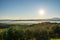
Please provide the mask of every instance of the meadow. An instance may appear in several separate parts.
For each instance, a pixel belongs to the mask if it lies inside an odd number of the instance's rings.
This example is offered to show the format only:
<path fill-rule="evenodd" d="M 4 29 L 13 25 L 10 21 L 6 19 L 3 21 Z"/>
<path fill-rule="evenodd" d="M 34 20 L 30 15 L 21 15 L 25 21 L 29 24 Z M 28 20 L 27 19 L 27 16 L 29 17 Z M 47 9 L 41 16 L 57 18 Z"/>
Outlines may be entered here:
<path fill-rule="evenodd" d="M 0 23 L 0 40 L 52 40 L 56 40 L 56 38 L 60 39 L 60 23 L 54 23 L 46 22 L 42 22 L 44 23 L 40 23 L 28 25 L 14 24 L 12 24 Z M 52 38 L 53 39 L 51 39 L 51 38 Z"/>

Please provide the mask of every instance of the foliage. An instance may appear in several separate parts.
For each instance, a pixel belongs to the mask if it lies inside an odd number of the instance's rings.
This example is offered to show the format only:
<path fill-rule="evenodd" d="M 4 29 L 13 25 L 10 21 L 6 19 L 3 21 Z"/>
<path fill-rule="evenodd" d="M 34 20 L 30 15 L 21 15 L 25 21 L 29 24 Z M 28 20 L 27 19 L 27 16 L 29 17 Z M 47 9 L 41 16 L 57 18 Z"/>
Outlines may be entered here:
<path fill-rule="evenodd" d="M 4 32 L 0 32 L 0 40 L 49 40 L 51 38 L 60 38 L 60 23 L 59 25 L 57 24 L 50 24 L 50 22 L 47 26 L 44 22 L 43 24 L 45 25 L 40 24 L 28 25 L 30 26 L 26 25 L 22 26 L 24 25 L 18 25 L 20 26 L 16 25 L 14 26 L 10 25 L 11 27 L 10 26 L 7 30 L 6 28 L 7 31 L 5 31 L 1 30 Z M 48 28 L 48 26 L 49 26 L 49 27 Z"/>

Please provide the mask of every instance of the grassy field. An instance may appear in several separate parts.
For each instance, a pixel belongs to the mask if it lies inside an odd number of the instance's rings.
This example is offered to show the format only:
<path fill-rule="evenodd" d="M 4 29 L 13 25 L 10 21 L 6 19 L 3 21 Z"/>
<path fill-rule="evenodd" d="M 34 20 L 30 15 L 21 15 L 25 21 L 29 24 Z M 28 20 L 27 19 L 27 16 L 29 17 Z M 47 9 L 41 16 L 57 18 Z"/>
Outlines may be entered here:
<path fill-rule="evenodd" d="M 59 38 L 56 38 L 54 39 L 53 38 L 49 40 L 59 40 L 60 40 Z"/>

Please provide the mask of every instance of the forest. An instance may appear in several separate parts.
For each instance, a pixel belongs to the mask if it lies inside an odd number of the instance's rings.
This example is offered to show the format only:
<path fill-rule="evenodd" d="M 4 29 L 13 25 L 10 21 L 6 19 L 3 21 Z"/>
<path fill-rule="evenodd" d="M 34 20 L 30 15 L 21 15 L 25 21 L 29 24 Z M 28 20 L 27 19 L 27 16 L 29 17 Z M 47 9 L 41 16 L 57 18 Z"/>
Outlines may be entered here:
<path fill-rule="evenodd" d="M 12 24 L 0 23 L 0 40 L 51 40 L 51 38 L 56 39 L 54 38 L 60 39 L 60 23 L 54 23 L 46 22 L 42 22 L 44 23 L 40 23 L 28 25 L 14 24 Z"/>

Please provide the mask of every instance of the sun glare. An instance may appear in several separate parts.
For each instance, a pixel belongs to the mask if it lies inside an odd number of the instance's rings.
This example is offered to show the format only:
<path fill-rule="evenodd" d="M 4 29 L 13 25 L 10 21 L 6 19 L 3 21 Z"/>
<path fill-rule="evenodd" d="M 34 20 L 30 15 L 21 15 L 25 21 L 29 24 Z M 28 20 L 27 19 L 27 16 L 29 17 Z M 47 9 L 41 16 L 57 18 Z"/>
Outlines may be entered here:
<path fill-rule="evenodd" d="M 40 15 L 44 15 L 45 11 L 42 9 L 41 9 L 38 11 Z"/>

